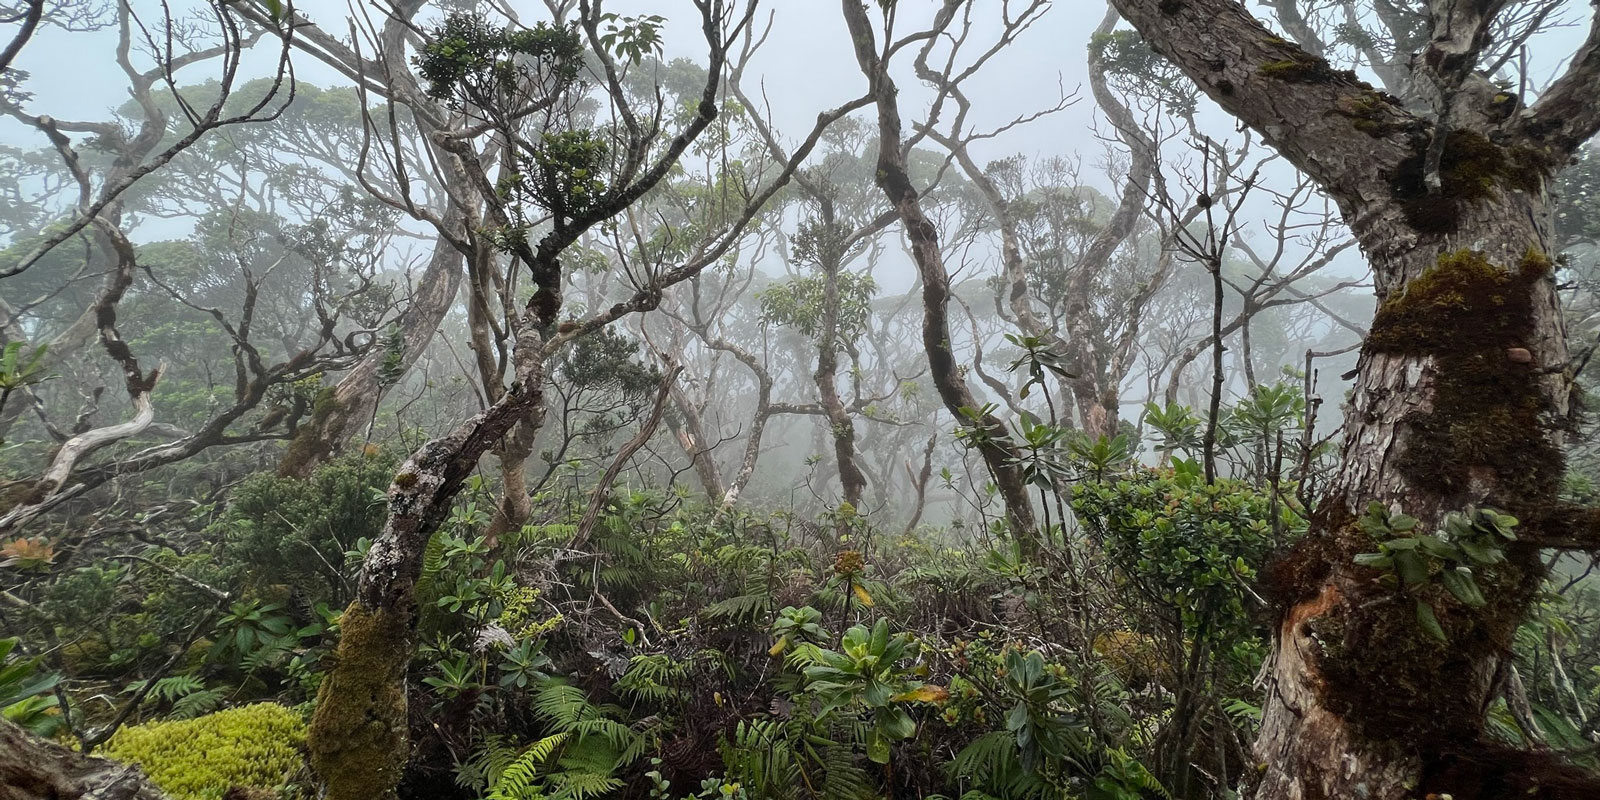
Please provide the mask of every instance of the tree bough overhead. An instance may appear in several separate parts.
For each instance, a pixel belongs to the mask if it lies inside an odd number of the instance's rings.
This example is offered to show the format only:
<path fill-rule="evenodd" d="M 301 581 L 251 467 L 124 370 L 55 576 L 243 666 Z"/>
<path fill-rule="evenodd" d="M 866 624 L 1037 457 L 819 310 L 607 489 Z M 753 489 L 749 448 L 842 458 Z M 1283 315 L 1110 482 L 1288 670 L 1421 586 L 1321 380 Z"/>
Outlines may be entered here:
<path fill-rule="evenodd" d="M 1221 0 L 1113 0 L 1126 19 L 1219 105 L 1256 131 L 1334 198 L 1373 268 L 1380 304 L 1361 356 L 1344 429 L 1340 472 L 1305 541 L 1276 566 L 1270 582 L 1280 617 L 1261 730 L 1254 750 L 1262 768 L 1256 798 L 1411 797 L 1420 792 L 1459 797 L 1591 797 L 1600 784 L 1534 758 L 1513 758 L 1482 743 L 1484 710 L 1504 679 L 1503 659 L 1545 573 L 1538 550 L 1545 541 L 1592 549 L 1591 530 L 1567 530 L 1556 491 L 1563 468 L 1560 443 L 1575 410 L 1567 344 L 1553 279 L 1549 224 L 1549 182 L 1600 126 L 1600 21 L 1595 23 L 1564 74 L 1530 105 L 1476 72 L 1491 25 L 1508 4 L 1432 0 L 1425 11 L 1432 34 L 1413 64 L 1414 79 L 1434 98 L 1431 113 L 1415 113 L 1351 74 L 1275 35 L 1238 4 Z M 1487 601 L 1477 609 L 1447 595 L 1429 600 L 1445 640 L 1419 637 L 1405 599 L 1353 558 L 1371 547 L 1357 521 L 1373 503 L 1439 527 L 1448 513 L 1474 505 L 1506 510 L 1523 520 L 1505 561 L 1479 571 Z"/>

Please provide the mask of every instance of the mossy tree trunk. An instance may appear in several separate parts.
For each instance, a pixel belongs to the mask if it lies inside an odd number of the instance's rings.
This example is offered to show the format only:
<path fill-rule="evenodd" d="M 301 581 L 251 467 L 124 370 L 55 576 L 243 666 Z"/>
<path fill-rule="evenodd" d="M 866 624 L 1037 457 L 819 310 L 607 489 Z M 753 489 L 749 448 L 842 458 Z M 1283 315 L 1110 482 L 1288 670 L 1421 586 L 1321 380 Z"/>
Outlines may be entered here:
<path fill-rule="evenodd" d="M 536 414 L 543 397 L 542 341 L 531 325 L 529 334 L 519 343 L 517 381 L 497 403 L 445 435 L 421 446 L 403 465 L 389 488 L 389 514 L 384 528 L 365 557 L 357 586 L 357 597 L 343 614 L 334 665 L 322 683 L 309 737 L 312 763 L 327 785 L 330 800 L 391 797 L 400 779 L 408 752 L 405 676 L 415 644 L 417 611 L 414 594 L 428 538 L 443 521 L 456 494 L 481 457 L 520 420 Z"/>
<path fill-rule="evenodd" d="M 596 202 L 570 214 L 555 213 L 550 229 L 534 243 L 513 243 L 508 254 L 529 271 L 533 292 L 519 312 L 507 310 L 501 324 L 512 332 L 508 386 L 481 412 L 414 451 L 395 476 L 388 491 L 388 518 L 363 560 L 354 600 L 344 613 L 333 666 L 322 683 L 308 738 L 312 764 L 325 782 L 328 800 L 386 800 L 395 797 L 409 753 L 405 677 L 417 640 L 416 588 L 428 539 L 441 526 L 458 492 L 481 458 L 520 424 L 530 427 L 530 441 L 542 419 L 547 362 L 572 341 L 626 316 L 658 308 L 666 288 L 691 278 L 725 254 L 760 207 L 793 173 L 792 165 L 748 206 L 722 239 L 699 258 L 660 275 L 625 299 L 580 321 L 563 321 L 564 256 L 589 230 L 620 215 L 668 176 L 684 153 L 718 116 L 719 88 L 727 52 L 753 14 L 753 6 L 712 0 L 699 5 L 700 29 L 709 51 L 705 83 L 694 114 L 667 140 L 656 127 L 635 126 L 636 114 L 616 77 L 620 70 L 605 52 L 592 53 L 604 63 L 610 98 L 629 120 L 626 163 L 616 168 L 619 179 Z M 458 132 L 432 138 L 456 174 L 471 177 L 453 188 L 470 195 L 494 226 L 508 227 L 515 213 Z M 422 5 L 410 2 L 385 24 L 382 35 L 386 53 L 402 55 L 414 29 L 405 19 Z M 361 58 L 307 20 L 294 20 L 300 39 L 359 63 Z M 430 108 L 409 78 L 391 87 L 422 115 Z M 821 120 L 795 158 L 804 160 L 827 124 Z M 593 39 L 599 16 L 582 20 Z"/>
<path fill-rule="evenodd" d="M 1547 248 L 1546 183 L 1600 124 L 1600 22 L 1572 61 L 1568 72 L 1527 108 L 1474 72 L 1501 2 L 1428 4 L 1433 32 L 1414 72 L 1434 110 L 1424 117 L 1272 33 L 1233 0 L 1112 0 L 1155 50 L 1176 64 L 1222 107 L 1253 128 L 1334 198 L 1373 269 L 1379 307 L 1361 356 L 1345 424 L 1341 473 L 1314 516 L 1312 532 L 1267 577 L 1280 614 L 1256 755 L 1261 762 L 1255 798 L 1398 800 L 1422 796 L 1574 798 L 1600 796 L 1600 783 L 1533 755 L 1497 749 L 1482 741 L 1484 712 L 1500 689 L 1511 641 L 1543 576 L 1540 546 L 1595 547 L 1594 530 L 1571 530 L 1555 496 L 1563 465 L 1560 443 L 1572 407 L 1569 359 Z M 1505 562 L 1475 570 L 1487 602 L 1472 609 L 1431 583 L 1407 595 L 1352 558 L 1377 546 L 1354 522 L 1374 501 L 1420 519 L 1419 531 L 1434 531 L 1445 513 L 1473 504 L 1509 511 L 1523 519 Z M 1418 598 L 1434 608 L 1448 644 L 1429 637 L 1416 616 Z"/>

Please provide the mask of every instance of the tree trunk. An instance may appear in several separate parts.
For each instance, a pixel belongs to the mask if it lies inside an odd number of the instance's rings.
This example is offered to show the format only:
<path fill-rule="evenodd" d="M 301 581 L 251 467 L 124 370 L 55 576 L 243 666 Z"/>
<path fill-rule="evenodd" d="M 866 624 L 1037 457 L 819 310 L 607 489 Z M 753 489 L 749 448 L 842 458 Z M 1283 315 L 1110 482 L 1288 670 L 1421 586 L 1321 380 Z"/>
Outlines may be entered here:
<path fill-rule="evenodd" d="M 875 33 L 865 7 L 857 0 L 843 0 L 842 7 L 859 67 L 868 80 L 879 123 L 878 159 L 875 180 L 902 222 L 922 284 L 923 313 L 922 338 L 929 362 L 930 375 L 947 409 L 969 433 L 969 440 L 979 451 L 999 488 L 1014 536 L 1024 550 L 1036 550 L 1039 536 L 1032 503 L 1018 465 L 1018 455 L 1004 424 L 992 414 L 982 413 L 980 404 L 965 383 L 955 360 L 948 314 L 951 291 L 950 280 L 939 245 L 937 229 L 927 217 L 908 173 L 896 86 L 878 52 Z"/>
<path fill-rule="evenodd" d="M 824 291 L 822 315 L 819 327 L 818 360 L 813 377 L 828 426 L 828 432 L 832 442 L 842 490 L 841 506 L 849 505 L 853 514 L 862 511 L 862 498 L 866 484 L 866 477 L 858 465 L 855 444 L 856 433 L 852 419 L 837 389 L 839 308 L 839 285 L 840 263 L 830 255 L 822 265 L 824 273 Z M 831 213 L 825 220 L 831 230 Z"/>
<path fill-rule="evenodd" d="M 715 458 L 710 450 L 711 441 L 706 433 L 703 420 L 693 401 L 678 383 L 671 385 L 672 406 L 666 417 L 675 439 L 689 460 L 710 503 L 719 503 L 727 492 Z"/>
<path fill-rule="evenodd" d="M 422 353 L 453 304 L 461 279 L 463 255 L 441 234 L 436 238 L 434 252 L 417 284 L 417 293 L 399 320 L 398 352 L 382 346 L 375 347 L 333 386 L 325 388 L 314 402 L 311 417 L 299 426 L 279 465 L 279 475 L 287 477 L 305 477 L 334 454 L 366 424 L 372 420 L 385 388 L 410 370 Z"/>
<path fill-rule="evenodd" d="M 1512 547 L 1507 563 L 1474 570 L 1489 603 L 1473 610 L 1431 585 L 1410 597 L 1379 581 L 1384 573 L 1351 560 L 1377 544 L 1352 523 L 1374 501 L 1423 520 L 1422 530 L 1434 530 L 1444 515 L 1474 502 L 1536 521 L 1539 508 L 1554 505 L 1563 459 L 1549 421 L 1568 412 L 1568 381 L 1558 373 L 1540 376 L 1540 365 L 1567 363 L 1566 347 L 1548 263 L 1543 257 L 1542 198 L 1522 196 L 1478 207 L 1470 213 L 1473 242 L 1486 250 L 1457 249 L 1454 237 L 1400 251 L 1369 248 L 1376 272 L 1405 281 L 1387 292 L 1362 353 L 1345 425 L 1342 468 L 1307 540 L 1273 569 L 1271 589 L 1284 608 L 1278 628 L 1271 684 L 1255 753 L 1265 766 L 1257 798 L 1371 797 L 1375 800 L 1410 798 L 1418 785 L 1457 797 L 1482 776 L 1461 771 L 1480 760 L 1483 713 L 1496 694 L 1502 661 L 1544 575 L 1536 547 Z M 1415 605 L 1420 599 L 1434 609 L 1449 640 L 1441 643 L 1422 632 Z M 1522 775 L 1528 787 L 1540 786 L 1538 775 Z M 1406 231 L 1383 232 L 1375 244 Z"/>
<path fill-rule="evenodd" d="M 521 528 L 532 516 L 532 503 L 526 480 L 526 461 L 532 455 L 536 437 L 542 426 L 542 418 L 526 420 L 515 428 L 495 449 L 501 477 L 501 494 L 494 516 L 485 531 L 485 542 L 491 549 L 498 548 L 500 539 L 504 534 Z"/>
<path fill-rule="evenodd" d="M 1571 410 L 1569 360 L 1547 247 L 1546 182 L 1600 126 L 1593 98 L 1600 79 L 1600 22 L 1561 78 L 1527 110 L 1471 71 L 1490 24 L 1504 3 L 1430 2 L 1431 37 L 1418 72 L 1449 99 L 1430 120 L 1270 32 L 1232 0 L 1112 0 L 1155 50 L 1173 62 L 1219 105 L 1252 127 L 1335 200 L 1373 269 L 1380 305 L 1362 351 L 1345 423 L 1341 470 L 1302 541 L 1266 573 L 1267 589 L 1280 614 L 1256 755 L 1261 763 L 1255 798 L 1403 800 L 1429 796 L 1574 798 L 1600 796 L 1600 783 L 1541 754 L 1512 751 L 1483 741 L 1483 720 L 1517 630 L 1544 576 L 1538 544 L 1568 538 L 1555 492 L 1564 466 L 1559 440 Z M 1502 563 L 1476 566 L 1474 577 L 1486 598 L 1480 608 L 1459 602 L 1434 577 L 1402 590 L 1385 570 L 1353 563 L 1356 555 L 1377 550 L 1378 539 L 1356 524 L 1370 503 L 1416 517 L 1418 535 L 1437 531 L 1444 515 L 1472 504 L 1505 510 L 1523 519 Z M 1432 609 L 1447 643 L 1424 632 L 1420 602 Z M 1436 558 L 1430 574 L 1450 567 Z"/>
<path fill-rule="evenodd" d="M 342 616 L 334 666 L 322 682 L 309 736 L 312 764 L 326 783 L 329 800 L 365 800 L 393 798 L 409 753 L 405 677 L 415 644 L 417 611 L 414 594 L 428 540 L 446 517 L 451 501 L 484 454 L 520 421 L 536 414 L 543 397 L 542 340 L 532 331 L 518 343 L 516 381 L 497 402 L 444 436 L 427 442 L 404 463 L 389 488 L 389 517 L 364 560 L 354 600 Z"/>

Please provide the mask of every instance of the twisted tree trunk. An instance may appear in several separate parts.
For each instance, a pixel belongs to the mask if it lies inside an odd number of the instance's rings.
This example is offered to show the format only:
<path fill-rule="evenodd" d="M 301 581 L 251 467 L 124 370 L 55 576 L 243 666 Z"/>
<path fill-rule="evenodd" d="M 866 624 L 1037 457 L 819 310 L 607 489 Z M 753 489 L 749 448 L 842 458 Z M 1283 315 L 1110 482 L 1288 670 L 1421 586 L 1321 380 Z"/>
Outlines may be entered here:
<path fill-rule="evenodd" d="M 828 426 L 829 435 L 832 442 L 842 491 L 841 504 L 850 506 L 852 514 L 862 510 L 862 500 L 867 480 L 857 461 L 856 432 L 852 418 L 840 396 L 837 385 L 839 339 L 839 280 L 841 265 L 835 254 L 829 254 L 822 263 L 824 286 L 822 316 L 819 326 L 818 359 L 813 377 Z M 831 215 L 826 222 L 832 223 Z"/>
<path fill-rule="evenodd" d="M 1038 534 L 1033 507 L 1018 462 L 1018 455 L 1001 420 L 984 411 L 964 381 L 954 355 L 948 311 L 951 293 L 950 279 L 939 245 L 937 228 L 926 216 L 908 172 L 896 86 L 878 50 L 875 33 L 865 7 L 857 0 L 843 0 L 842 7 L 859 67 L 868 80 L 870 94 L 877 109 L 879 136 L 876 181 L 902 222 L 922 284 L 923 314 L 922 339 L 929 363 L 931 377 L 946 408 L 971 431 L 970 439 L 982 456 L 999 489 L 1015 537 L 1025 551 L 1038 547 Z"/>

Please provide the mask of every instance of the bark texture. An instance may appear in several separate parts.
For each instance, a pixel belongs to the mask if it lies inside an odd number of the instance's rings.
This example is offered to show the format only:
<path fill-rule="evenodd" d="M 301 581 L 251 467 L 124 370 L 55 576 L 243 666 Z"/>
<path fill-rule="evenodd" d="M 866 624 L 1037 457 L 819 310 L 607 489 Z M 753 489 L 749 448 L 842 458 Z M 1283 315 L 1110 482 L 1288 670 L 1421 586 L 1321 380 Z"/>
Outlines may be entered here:
<path fill-rule="evenodd" d="M 80 754 L 58 744 L 33 737 L 14 724 L 0 718 L 0 800 L 161 800 L 166 796 L 152 785 L 137 766 Z"/>

